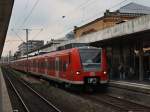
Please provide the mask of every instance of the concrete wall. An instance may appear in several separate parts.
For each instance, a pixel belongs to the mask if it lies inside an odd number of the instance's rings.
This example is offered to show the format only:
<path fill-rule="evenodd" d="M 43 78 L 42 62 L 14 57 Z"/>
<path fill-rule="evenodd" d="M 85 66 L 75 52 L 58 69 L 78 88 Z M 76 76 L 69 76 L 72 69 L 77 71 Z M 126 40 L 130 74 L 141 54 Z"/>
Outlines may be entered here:
<path fill-rule="evenodd" d="M 88 35 L 86 35 L 79 39 L 73 40 L 77 42 L 80 41 L 89 43 L 99 41 L 106 39 L 114 38 L 117 37 L 130 34 L 137 32 L 140 32 L 146 30 L 150 30 L 150 15 L 145 16 L 141 17 L 140 17 L 136 19 L 134 19 L 124 23 L 116 25 L 116 26 L 102 30 Z"/>

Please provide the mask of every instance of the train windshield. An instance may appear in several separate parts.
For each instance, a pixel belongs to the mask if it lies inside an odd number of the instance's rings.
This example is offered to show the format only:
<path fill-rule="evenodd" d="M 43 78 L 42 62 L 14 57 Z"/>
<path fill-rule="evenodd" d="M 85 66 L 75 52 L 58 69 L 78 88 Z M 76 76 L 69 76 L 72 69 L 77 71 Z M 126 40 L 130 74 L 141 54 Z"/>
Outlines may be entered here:
<path fill-rule="evenodd" d="M 95 71 L 96 71 L 100 70 L 101 56 L 101 49 L 95 49 L 91 48 L 93 49 L 79 49 L 81 60 L 84 70 L 85 71 L 92 71 L 90 70 Z"/>

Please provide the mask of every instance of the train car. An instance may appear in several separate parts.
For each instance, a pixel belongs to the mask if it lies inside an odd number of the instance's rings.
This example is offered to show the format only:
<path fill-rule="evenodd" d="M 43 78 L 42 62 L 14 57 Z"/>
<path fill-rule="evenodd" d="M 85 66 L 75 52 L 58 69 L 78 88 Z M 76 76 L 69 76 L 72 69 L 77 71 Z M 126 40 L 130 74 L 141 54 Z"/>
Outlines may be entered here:
<path fill-rule="evenodd" d="M 14 61 L 12 62 L 11 67 L 22 71 L 27 72 L 27 71 L 33 74 L 35 74 L 48 79 L 52 81 L 58 82 L 67 87 L 80 87 L 82 86 L 91 88 L 97 86 L 102 86 L 107 84 L 108 82 L 108 68 L 106 58 L 106 53 L 104 49 L 89 46 L 85 46 L 83 47 L 79 47 L 58 51 L 56 51 L 41 55 L 28 58 L 28 62 L 27 63 L 27 59 L 23 59 Z"/>

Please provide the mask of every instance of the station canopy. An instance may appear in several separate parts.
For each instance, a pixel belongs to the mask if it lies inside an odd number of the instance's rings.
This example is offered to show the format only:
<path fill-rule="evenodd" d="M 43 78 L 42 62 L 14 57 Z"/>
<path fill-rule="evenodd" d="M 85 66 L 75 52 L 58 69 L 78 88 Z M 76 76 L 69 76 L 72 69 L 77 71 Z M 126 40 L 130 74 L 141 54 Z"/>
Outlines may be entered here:
<path fill-rule="evenodd" d="M 3 50 L 3 49 L 6 36 L 8 28 L 11 15 L 13 5 L 14 1 L 15 0 L 0 0 L 0 58 Z"/>

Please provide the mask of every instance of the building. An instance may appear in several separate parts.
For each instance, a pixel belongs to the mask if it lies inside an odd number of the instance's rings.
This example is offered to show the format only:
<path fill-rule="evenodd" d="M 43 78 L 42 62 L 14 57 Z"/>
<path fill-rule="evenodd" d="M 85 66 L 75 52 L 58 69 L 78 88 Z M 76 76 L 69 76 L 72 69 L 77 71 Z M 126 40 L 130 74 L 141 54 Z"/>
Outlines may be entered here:
<path fill-rule="evenodd" d="M 29 56 L 33 56 L 41 54 L 44 54 L 52 51 L 50 48 L 53 46 L 55 46 L 63 42 L 67 41 L 66 38 L 62 38 L 57 40 L 51 39 L 50 41 L 46 41 L 48 42 L 44 45 L 40 47 L 38 47 L 38 48 L 31 51 L 29 51 Z"/>
<path fill-rule="evenodd" d="M 97 19 L 91 22 L 79 27 L 76 26 L 74 29 L 74 33 L 76 38 L 78 38 L 84 35 L 89 34 L 93 32 L 95 32 L 105 29 L 109 27 L 115 26 L 117 24 L 121 24 L 119 23 L 125 22 L 132 19 L 137 18 L 137 17 L 150 14 L 150 7 L 148 7 L 134 3 L 130 3 L 113 12 L 111 12 L 108 10 L 106 10 L 105 14 L 104 12 L 104 16 Z"/>
<path fill-rule="evenodd" d="M 20 51 L 16 51 L 14 54 L 14 59 L 19 59 L 17 58 L 21 57 L 21 52 Z"/>
<path fill-rule="evenodd" d="M 27 45 L 28 47 L 28 52 L 33 51 L 31 50 L 37 49 L 43 46 L 44 45 L 44 41 L 42 40 L 30 40 L 26 43 L 24 42 L 19 45 L 18 48 L 18 49 L 22 56 L 26 54 L 27 52 Z"/>

